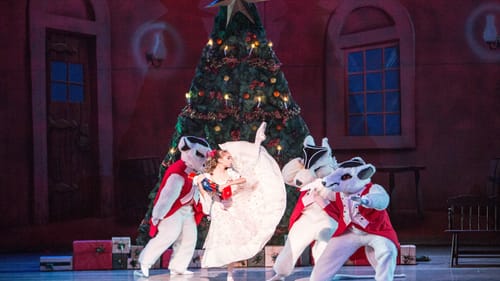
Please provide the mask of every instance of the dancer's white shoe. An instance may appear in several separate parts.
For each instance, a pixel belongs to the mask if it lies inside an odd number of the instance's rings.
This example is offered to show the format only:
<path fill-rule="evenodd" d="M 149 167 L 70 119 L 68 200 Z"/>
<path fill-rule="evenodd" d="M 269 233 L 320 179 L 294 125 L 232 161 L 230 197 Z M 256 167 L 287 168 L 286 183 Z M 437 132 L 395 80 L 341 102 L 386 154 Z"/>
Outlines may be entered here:
<path fill-rule="evenodd" d="M 284 276 L 280 274 L 275 274 L 273 277 L 265 281 L 283 281 L 285 280 L 285 276 Z"/>

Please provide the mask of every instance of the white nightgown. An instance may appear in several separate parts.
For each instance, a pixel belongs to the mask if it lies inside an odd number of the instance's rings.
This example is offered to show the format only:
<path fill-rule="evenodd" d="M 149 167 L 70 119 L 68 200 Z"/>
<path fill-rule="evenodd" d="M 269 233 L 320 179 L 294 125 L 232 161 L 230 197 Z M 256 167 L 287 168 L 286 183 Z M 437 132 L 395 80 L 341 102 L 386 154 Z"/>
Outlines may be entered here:
<path fill-rule="evenodd" d="M 232 186 L 233 194 L 229 204 L 217 198 L 213 201 L 209 198 L 200 198 L 205 212 L 210 211 L 210 225 L 204 246 L 205 250 L 200 264 L 203 268 L 212 267 L 222 267 L 234 262 L 248 259 L 256 255 L 265 245 L 273 235 L 276 227 L 281 219 L 286 207 L 286 191 L 280 169 L 277 163 L 260 143 L 252 143 L 244 141 L 225 142 L 220 147 L 230 152 L 233 158 L 233 166 L 241 176 L 246 179 L 246 183 Z M 238 174 L 230 173 L 231 177 L 237 178 Z M 223 187 L 225 183 L 218 183 Z"/>

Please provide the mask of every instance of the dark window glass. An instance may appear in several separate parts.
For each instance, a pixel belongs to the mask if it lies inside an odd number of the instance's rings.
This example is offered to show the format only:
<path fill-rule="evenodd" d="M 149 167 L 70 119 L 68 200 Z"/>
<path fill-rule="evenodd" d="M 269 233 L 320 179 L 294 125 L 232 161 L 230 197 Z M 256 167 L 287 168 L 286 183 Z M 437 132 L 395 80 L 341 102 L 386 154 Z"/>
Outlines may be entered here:
<path fill-rule="evenodd" d="M 361 136 L 365 135 L 365 131 L 364 124 L 365 123 L 364 116 L 353 116 L 349 117 L 349 135 L 354 136 Z"/>
<path fill-rule="evenodd" d="M 375 93 L 373 94 L 368 94 L 366 95 L 367 99 L 367 104 L 366 109 L 367 107 L 367 113 L 380 113 L 384 112 L 383 101 L 383 95 L 380 93 Z"/>
<path fill-rule="evenodd" d="M 382 68 L 382 49 L 378 48 L 377 49 L 373 49 L 369 50 L 366 51 L 366 68 L 368 71 L 377 70 L 381 70 Z"/>
<path fill-rule="evenodd" d="M 384 127 L 383 120 L 384 116 L 381 114 L 371 114 L 367 116 L 367 125 L 368 135 L 377 136 L 385 135 L 384 134 Z"/>
<path fill-rule="evenodd" d="M 385 94 L 385 110 L 388 112 L 400 112 L 400 96 L 399 92 L 390 92 Z"/>
<path fill-rule="evenodd" d="M 385 68 L 399 68 L 399 51 L 397 47 L 395 46 L 393 47 L 386 47 L 384 50 L 384 62 Z"/>
<path fill-rule="evenodd" d="M 83 83 L 83 68 L 82 64 L 69 64 L 69 81 L 72 82 L 79 83 Z"/>
<path fill-rule="evenodd" d="M 392 70 L 390 71 L 386 71 L 385 74 L 385 88 L 388 89 L 398 89 L 400 88 L 399 77 L 399 70 Z"/>
<path fill-rule="evenodd" d="M 364 102 L 364 95 L 350 95 L 349 98 L 349 111 L 351 114 L 354 113 L 364 113 L 365 109 Z"/>
<path fill-rule="evenodd" d="M 50 64 L 50 88 L 51 92 L 50 94 L 52 102 L 65 102 L 80 103 L 84 101 L 84 81 L 83 64 L 77 64 L 69 63 L 62 61 L 52 61 Z"/>
<path fill-rule="evenodd" d="M 382 90 L 382 73 L 370 73 L 366 74 L 367 77 L 366 82 L 367 86 L 366 87 L 367 91 L 378 91 Z"/>
<path fill-rule="evenodd" d="M 389 114 L 387 115 L 386 116 L 386 135 L 400 135 L 401 133 L 401 119 L 399 114 Z"/>
<path fill-rule="evenodd" d="M 66 81 L 67 77 L 67 66 L 65 62 L 55 61 L 54 60 L 51 64 L 51 80 L 54 81 Z"/>
<path fill-rule="evenodd" d="M 69 88 L 69 90 L 70 102 L 79 103 L 83 102 L 83 87 L 80 85 L 71 85 Z"/>
<path fill-rule="evenodd" d="M 361 52 L 351 52 L 353 53 L 349 53 L 348 64 L 348 71 L 349 73 L 356 72 L 360 72 L 364 70 L 363 55 L 363 53 Z"/>
<path fill-rule="evenodd" d="M 389 45 L 375 48 L 371 48 L 357 49 L 347 53 L 347 66 L 348 99 L 347 126 L 349 135 L 354 136 L 372 135 L 376 136 L 393 135 L 401 135 L 401 108 L 400 85 L 399 52 L 398 47 Z"/>
<path fill-rule="evenodd" d="M 53 82 L 51 85 L 51 100 L 55 102 L 65 102 L 67 99 L 67 89 L 66 84 L 62 83 Z"/>
<path fill-rule="evenodd" d="M 349 75 L 349 93 L 354 93 L 361 92 L 364 90 L 364 86 L 363 75 Z"/>

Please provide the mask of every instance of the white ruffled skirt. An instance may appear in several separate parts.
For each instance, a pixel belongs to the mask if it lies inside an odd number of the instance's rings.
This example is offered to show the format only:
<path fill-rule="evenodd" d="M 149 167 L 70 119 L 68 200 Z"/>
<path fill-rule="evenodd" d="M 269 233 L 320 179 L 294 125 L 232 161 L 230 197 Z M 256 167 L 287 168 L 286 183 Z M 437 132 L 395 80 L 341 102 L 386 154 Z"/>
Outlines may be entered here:
<path fill-rule="evenodd" d="M 279 166 L 266 149 L 258 144 L 242 141 L 228 142 L 220 145 L 221 148 L 227 150 L 232 154 L 234 167 L 247 181 L 233 192 L 231 207 L 226 207 L 219 199 L 212 201 L 208 199 L 202 200 L 202 204 L 212 204 L 210 225 L 204 246 L 204 252 L 201 262 L 201 267 L 222 267 L 234 262 L 248 259 L 254 256 L 262 249 L 272 236 L 285 211 L 286 205 L 286 193 L 285 186 Z"/>

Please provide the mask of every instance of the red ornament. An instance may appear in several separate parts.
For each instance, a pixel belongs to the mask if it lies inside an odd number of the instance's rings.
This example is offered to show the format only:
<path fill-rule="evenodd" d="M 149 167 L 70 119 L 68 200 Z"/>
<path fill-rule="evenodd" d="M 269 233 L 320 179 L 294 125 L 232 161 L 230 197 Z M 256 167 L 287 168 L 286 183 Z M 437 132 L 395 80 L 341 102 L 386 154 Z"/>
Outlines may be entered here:
<path fill-rule="evenodd" d="M 203 97 L 205 95 L 204 91 L 199 91 L 198 94 L 198 96 Z"/>
<path fill-rule="evenodd" d="M 244 93 L 243 96 L 244 99 L 249 99 L 250 98 L 250 94 L 248 93 Z"/>
<path fill-rule="evenodd" d="M 280 92 L 278 91 L 274 91 L 273 94 L 274 97 L 279 97 L 280 96 Z"/>
<path fill-rule="evenodd" d="M 222 39 L 218 38 L 217 40 L 216 38 L 216 42 L 219 46 L 220 45 L 223 43 Z"/>
<path fill-rule="evenodd" d="M 238 141 L 240 138 L 240 131 L 238 130 L 233 130 L 235 131 L 231 131 L 231 136 L 233 141 Z"/>
<path fill-rule="evenodd" d="M 279 144 L 280 143 L 280 139 L 273 139 L 269 141 L 267 145 L 269 146 L 267 147 L 273 147 Z"/>

